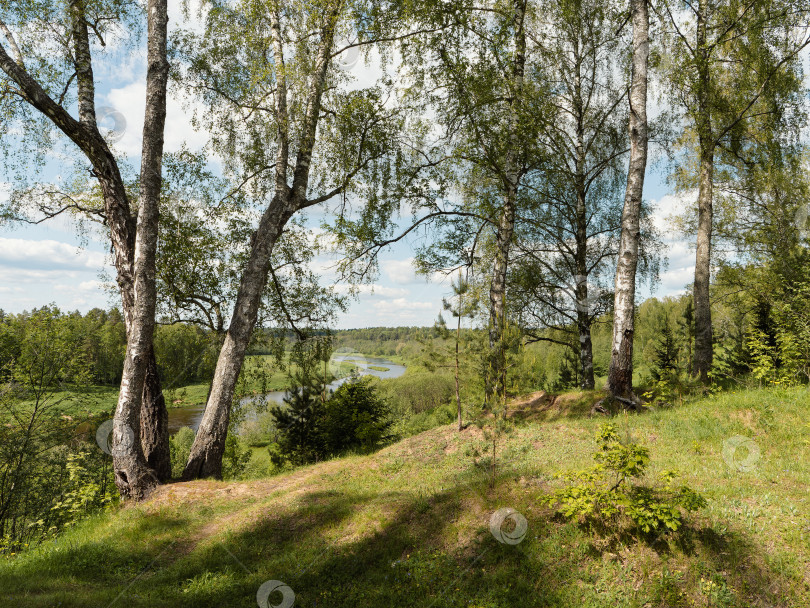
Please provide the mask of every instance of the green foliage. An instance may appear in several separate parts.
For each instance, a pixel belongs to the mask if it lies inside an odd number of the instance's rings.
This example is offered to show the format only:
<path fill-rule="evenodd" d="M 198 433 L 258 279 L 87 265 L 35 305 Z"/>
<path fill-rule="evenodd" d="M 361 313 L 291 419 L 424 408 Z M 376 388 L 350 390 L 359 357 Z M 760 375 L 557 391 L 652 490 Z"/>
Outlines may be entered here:
<path fill-rule="evenodd" d="M 183 471 L 187 462 L 195 436 L 194 430 L 189 427 L 181 427 L 175 434 L 170 437 L 170 454 L 172 474 L 172 478 L 179 479 L 182 475 Z"/>
<path fill-rule="evenodd" d="M 370 355 L 386 357 L 400 357 L 409 361 L 420 356 L 423 341 L 428 339 L 431 332 L 429 328 L 417 327 L 377 327 L 347 330 L 335 330 L 334 335 L 334 344 L 337 351 L 361 352 Z"/>
<path fill-rule="evenodd" d="M 331 455 L 353 450 L 368 452 L 377 448 L 383 443 L 391 439 L 389 432 L 392 424 L 388 405 L 377 393 L 370 377 L 347 381 L 339 387 L 325 403 L 319 423 L 319 432 L 325 453 Z"/>
<path fill-rule="evenodd" d="M 122 315 L 116 308 L 106 311 L 95 308 L 83 315 L 77 312 L 64 313 L 53 305 L 14 315 L 0 312 L 0 378 L 7 378 L 12 365 L 20 373 L 26 370 L 37 375 L 50 386 L 63 385 L 73 386 L 92 384 L 114 386 L 120 383 L 126 346 L 126 332 Z M 214 333 L 189 324 L 157 325 L 154 337 L 154 347 L 161 379 L 167 388 L 208 380 L 212 377 L 219 348 L 219 340 Z M 54 340 L 55 352 L 64 353 L 61 361 L 49 360 L 53 367 L 47 370 L 41 369 L 37 372 L 31 368 L 32 361 L 42 361 L 38 354 L 41 349 L 51 347 L 45 340 Z"/>
<path fill-rule="evenodd" d="M 420 370 L 414 371 L 409 370 L 403 376 L 377 381 L 377 391 L 389 404 L 393 413 L 399 418 L 430 411 L 452 399 L 454 391 L 454 380 L 448 373 L 432 373 Z"/>
<path fill-rule="evenodd" d="M 154 335 L 154 350 L 162 383 L 168 388 L 185 385 L 197 381 L 205 381 L 213 377 L 220 343 L 214 332 L 207 332 L 197 326 L 188 324 L 158 325 Z"/>
<path fill-rule="evenodd" d="M 288 367 L 292 388 L 284 399 L 284 404 L 269 409 L 276 436 L 276 444 L 269 452 L 275 465 L 282 466 L 286 460 L 296 465 L 311 462 L 350 450 L 371 451 L 390 438 L 389 431 L 392 424 L 389 406 L 377 393 L 374 381 L 370 378 L 361 379 L 354 377 L 343 383 L 334 393 L 328 394 L 326 383 L 329 378 L 327 364 L 331 354 L 331 339 L 314 338 L 297 344 L 289 356 L 292 364 Z"/>
<path fill-rule="evenodd" d="M 67 476 L 60 496 L 50 510 L 55 517 L 47 531 L 52 534 L 64 527 L 74 524 L 89 515 L 110 508 L 119 503 L 120 497 L 114 483 L 111 459 L 94 445 L 84 445 L 76 451 L 68 452 L 65 462 L 65 472 Z M 43 525 L 45 520 L 39 520 L 35 525 Z"/>
<path fill-rule="evenodd" d="M 629 521 L 632 529 L 648 534 L 656 532 L 665 533 L 678 530 L 683 522 L 683 513 L 697 510 L 706 505 L 705 499 L 686 485 L 675 486 L 676 473 L 670 470 L 660 473 L 660 484 L 653 487 L 635 481 L 644 477 L 649 463 L 649 449 L 631 442 L 622 441 L 614 424 L 604 424 L 597 434 L 600 449 L 593 455 L 597 463 L 592 468 L 563 475 L 570 484 L 551 493 L 546 500 L 550 505 L 556 505 L 557 512 L 569 519 L 579 519 L 587 523 L 596 525 L 603 529 L 615 529 Z"/>
<path fill-rule="evenodd" d="M 660 342 L 655 348 L 653 361 L 651 367 L 652 385 L 649 391 L 644 394 L 645 398 L 655 404 L 664 405 L 670 405 L 674 403 L 676 397 L 682 396 L 683 383 L 679 367 L 680 349 L 668 317 L 665 317 L 661 330 Z"/>
<path fill-rule="evenodd" d="M 235 433 L 229 433 L 226 439 L 225 448 L 223 456 L 223 479 L 236 479 L 240 478 L 248 466 L 252 457 L 252 453 L 249 447 L 243 443 Z"/>
<path fill-rule="evenodd" d="M 238 432 L 240 439 L 250 446 L 255 447 L 264 447 L 276 439 L 277 431 L 272 413 L 268 411 L 256 411 L 251 415 L 246 417 L 239 426 Z"/>
<path fill-rule="evenodd" d="M 551 386 L 551 390 L 555 392 L 560 392 L 579 387 L 579 359 L 578 348 L 572 347 L 564 350 L 556 371 L 556 378 Z"/>
<path fill-rule="evenodd" d="M 394 422 L 392 426 L 392 434 L 401 438 L 412 436 L 427 430 L 454 422 L 457 416 L 456 405 L 450 401 L 448 401 L 434 408 L 416 413 L 409 413 L 402 417 L 394 416 Z"/>
<path fill-rule="evenodd" d="M 729 299 L 728 309 L 721 309 L 721 315 L 715 343 L 715 368 L 712 375 L 717 379 L 730 378 L 745 382 L 746 376 L 757 385 L 785 385 L 806 384 L 810 379 L 810 279 L 806 263 L 810 250 L 796 248 L 761 264 L 751 264 L 744 266 L 725 266 L 719 274 L 716 291 Z"/>
<path fill-rule="evenodd" d="M 93 432 L 101 420 L 93 418 L 66 417 L 62 415 L 64 388 L 86 385 L 92 377 L 90 360 L 86 352 L 75 346 L 82 343 L 83 318 L 77 314 L 64 315 L 54 307 L 46 307 L 20 315 L 0 315 L 0 454 L 0 546 L 11 551 L 54 534 L 86 515 L 111 505 L 115 494 L 109 458 L 93 443 Z M 77 435 L 77 427 L 84 430 Z"/>
<path fill-rule="evenodd" d="M 84 320 L 78 313 L 64 314 L 53 305 L 17 315 L 1 315 L 0 322 L 0 371 L 4 380 L 10 380 L 24 387 L 35 395 L 43 395 L 53 389 L 67 385 L 85 385 L 93 378 L 89 353 L 77 346 L 84 342 Z"/>
<path fill-rule="evenodd" d="M 277 432 L 277 448 L 271 449 L 271 456 L 278 467 L 286 459 L 295 464 L 301 464 L 329 457 L 349 451 L 369 452 L 391 439 L 390 431 L 392 424 L 389 406 L 377 393 L 371 378 L 349 379 L 327 398 L 323 399 L 324 389 L 322 384 L 300 384 L 285 399 L 285 406 L 277 406 L 270 409 Z M 298 382 L 307 382 L 307 378 L 299 377 Z"/>
<path fill-rule="evenodd" d="M 290 371 L 291 388 L 284 400 L 284 405 L 273 406 L 269 409 L 279 433 L 278 443 L 285 458 L 296 464 L 300 464 L 316 460 L 323 454 L 323 447 L 319 433 L 319 422 L 322 418 L 326 389 L 324 378 L 313 371 L 311 364 Z"/>

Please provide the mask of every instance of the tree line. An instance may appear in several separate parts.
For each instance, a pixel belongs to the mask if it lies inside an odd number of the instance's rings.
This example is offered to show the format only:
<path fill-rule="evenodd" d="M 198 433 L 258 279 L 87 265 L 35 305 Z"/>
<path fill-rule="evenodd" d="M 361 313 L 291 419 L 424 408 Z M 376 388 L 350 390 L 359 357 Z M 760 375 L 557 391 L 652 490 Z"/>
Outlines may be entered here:
<path fill-rule="evenodd" d="M 355 285 L 375 277 L 378 251 L 409 236 L 426 235 L 415 253 L 421 271 L 462 271 L 474 287 L 468 297 L 479 305 L 473 315 L 488 332 L 484 377 L 488 402 L 503 394 L 515 330 L 533 340 L 567 343 L 577 355 L 581 387 L 595 387 L 592 324 L 609 309 L 614 313 L 608 386 L 611 398 L 625 407 L 639 407 L 633 388 L 636 277 L 656 277 L 662 247 L 642 195 L 651 144 L 666 153 L 672 182 L 696 207 L 683 218 L 683 229 L 695 237 L 693 374 L 704 383 L 711 381 L 716 354 L 711 281 L 718 243 L 735 245 L 738 280 L 747 272 L 775 272 L 794 301 L 802 302 L 801 282 L 779 270 L 787 248 L 795 258 L 805 249 L 795 221 L 781 250 L 764 247 L 805 202 L 800 130 L 805 125 L 801 53 L 810 43 L 806 5 L 796 0 L 698 0 L 694 2 L 563 0 L 442 1 L 330 0 L 315 6 L 285 0 L 202 3 L 201 26 L 169 29 L 167 1 L 78 0 L 69 4 L 25 0 L 0 6 L 1 140 L 14 186 L 4 217 L 36 223 L 64 213 L 101 224 L 108 235 L 127 339 L 113 434 L 115 482 L 123 497 L 142 498 L 170 475 L 166 408 L 155 351 L 155 315 L 197 323 L 218 335 L 219 347 L 208 402 L 182 477 L 219 476 L 236 385 L 257 324 L 289 328 L 300 340 L 323 330 L 347 302 L 334 288 L 319 285 L 310 263 L 320 251 L 338 252 L 340 277 Z M 146 50 L 144 127 L 139 171 L 114 146 L 118 135 L 99 124 L 108 111 L 97 104 L 97 65 L 126 47 Z M 198 103 L 195 123 L 211 135 L 204 151 L 163 154 L 169 82 Z M 68 151 L 59 166 L 73 177 L 56 184 L 42 176 L 54 152 Z M 358 51 L 382 74 L 372 85 L 351 72 Z M 762 343 L 776 365 L 787 357 L 784 337 Z M 802 312 L 771 305 L 772 313 L 798 326 Z M 654 121 L 647 118 L 652 86 L 663 109 Z M 320 232 L 311 231 L 306 215 L 314 210 L 326 218 Z"/>
<path fill-rule="evenodd" d="M 90 385 L 117 387 L 121 382 L 127 339 L 123 316 L 116 307 L 107 311 L 95 308 L 84 314 L 77 312 L 62 312 L 55 306 L 47 306 L 18 314 L 5 313 L 0 309 L 0 370 L 3 382 L 9 379 L 13 369 L 29 356 L 28 352 L 36 343 L 37 336 L 47 329 L 49 336 L 56 336 L 72 345 L 71 361 L 58 381 L 61 386 L 79 388 Z M 154 348 L 159 378 L 165 384 L 176 387 L 193 383 L 210 381 L 215 364 L 218 347 L 216 336 L 193 324 L 159 325 L 155 328 Z"/>

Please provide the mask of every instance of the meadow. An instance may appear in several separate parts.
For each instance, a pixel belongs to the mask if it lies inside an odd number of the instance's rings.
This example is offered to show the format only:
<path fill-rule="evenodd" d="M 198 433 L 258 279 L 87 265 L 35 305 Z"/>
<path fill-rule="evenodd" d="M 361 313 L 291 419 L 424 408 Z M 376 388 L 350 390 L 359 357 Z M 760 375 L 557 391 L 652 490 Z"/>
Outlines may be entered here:
<path fill-rule="evenodd" d="M 373 454 L 348 456 L 265 478 L 245 481 L 201 481 L 163 486 L 148 502 L 120 507 L 80 522 L 56 539 L 0 561 L 0 588 L 6 606 L 250 606 L 264 580 L 280 580 L 294 591 L 297 606 L 391 606 L 504 608 L 514 606 L 595 607 L 689 607 L 805 606 L 810 604 L 810 432 L 807 388 L 728 392 L 638 414 L 623 414 L 614 420 L 623 434 L 651 450 L 650 476 L 664 469 L 678 469 L 683 480 L 706 498 L 707 506 L 689 517 L 678 532 L 656 536 L 626 533 L 597 534 L 575 521 L 563 520 L 542 499 L 562 482 L 558 475 L 590 465 L 596 445 L 594 434 L 605 420 L 589 413 L 600 393 L 534 394 L 511 403 L 512 428 L 504 437 L 493 468 L 476 456 L 485 440 L 475 424 L 460 432 L 443 425 L 405 439 Z M 528 532 L 518 544 L 499 543 L 488 528 L 493 511 L 510 506 L 527 519 Z M 751 439 L 756 450 L 728 456 L 729 441 L 736 436 Z"/>

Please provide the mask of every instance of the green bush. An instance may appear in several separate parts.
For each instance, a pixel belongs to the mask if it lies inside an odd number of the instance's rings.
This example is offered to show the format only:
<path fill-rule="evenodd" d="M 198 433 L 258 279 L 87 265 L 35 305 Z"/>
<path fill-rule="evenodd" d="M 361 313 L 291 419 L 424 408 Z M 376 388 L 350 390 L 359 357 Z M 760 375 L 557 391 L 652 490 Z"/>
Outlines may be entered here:
<path fill-rule="evenodd" d="M 284 405 L 273 406 L 269 411 L 278 430 L 278 443 L 281 453 L 294 464 L 301 464 L 319 459 L 324 454 L 319 430 L 319 422 L 323 415 L 323 400 L 320 379 L 317 386 L 309 383 L 306 378 L 302 376 L 296 386 L 292 387 L 287 397 L 284 398 Z"/>
<path fill-rule="evenodd" d="M 433 409 L 404 416 L 396 419 L 392 427 L 392 434 L 400 438 L 412 436 L 436 427 L 452 423 L 456 420 L 457 413 L 456 408 L 456 404 L 452 402 L 448 402 Z"/>
<path fill-rule="evenodd" d="M 229 433 L 226 440 L 225 449 L 223 456 L 223 464 L 222 471 L 223 479 L 239 479 L 245 471 L 252 457 L 252 453 L 248 446 L 243 443 L 235 433 Z"/>
<path fill-rule="evenodd" d="M 91 514 L 111 507 L 119 502 L 120 498 L 114 482 L 111 459 L 94 446 L 83 445 L 78 451 L 68 453 L 65 462 L 66 477 L 61 495 L 50 509 L 55 518 L 47 532 L 53 532 L 73 524 Z"/>
<path fill-rule="evenodd" d="M 391 409 L 398 417 L 416 413 L 416 414 L 429 411 L 451 400 L 454 396 L 454 378 L 448 373 L 435 373 L 425 371 L 421 372 L 409 372 L 399 378 L 385 379 L 378 382 L 378 390 L 383 399 L 387 401 Z"/>
<path fill-rule="evenodd" d="M 390 438 L 389 431 L 391 426 L 390 413 L 387 403 L 376 392 L 370 378 L 361 378 L 341 385 L 324 404 L 322 418 L 319 423 L 319 432 L 325 453 L 330 455 L 352 450 L 367 452 L 376 448 Z"/>
<path fill-rule="evenodd" d="M 368 452 L 390 438 L 389 431 L 391 426 L 390 411 L 385 401 L 377 393 L 371 378 L 350 380 L 343 384 L 324 401 L 319 379 L 314 386 L 304 384 L 292 390 L 284 405 L 271 408 L 270 413 L 273 417 L 278 436 L 277 443 L 270 452 L 274 464 L 281 467 L 285 459 L 295 464 L 307 463 L 348 451 Z"/>
<path fill-rule="evenodd" d="M 256 447 L 262 447 L 266 446 L 277 439 L 277 431 L 272 413 L 268 411 L 256 412 L 254 416 L 245 419 L 239 426 L 239 436 L 242 441 L 249 446 Z"/>
<path fill-rule="evenodd" d="M 649 461 L 649 450 L 632 442 L 622 443 L 614 424 L 604 424 L 597 435 L 600 447 L 593 457 L 598 463 L 591 468 L 564 476 L 571 484 L 552 493 L 546 500 L 551 505 L 555 505 L 558 513 L 569 519 L 580 518 L 584 523 L 594 524 L 604 530 L 621 527 L 629 521 L 631 529 L 645 533 L 677 531 L 683 523 L 683 511 L 694 511 L 706 505 L 706 499 L 687 486 L 675 487 L 676 472 L 668 471 L 661 473 L 661 483 L 653 487 L 633 481 L 644 477 Z"/>
<path fill-rule="evenodd" d="M 170 454 L 172 473 L 172 477 L 176 479 L 181 477 L 185 466 L 187 462 L 195 436 L 195 432 L 189 427 L 181 427 L 175 434 L 170 437 Z"/>

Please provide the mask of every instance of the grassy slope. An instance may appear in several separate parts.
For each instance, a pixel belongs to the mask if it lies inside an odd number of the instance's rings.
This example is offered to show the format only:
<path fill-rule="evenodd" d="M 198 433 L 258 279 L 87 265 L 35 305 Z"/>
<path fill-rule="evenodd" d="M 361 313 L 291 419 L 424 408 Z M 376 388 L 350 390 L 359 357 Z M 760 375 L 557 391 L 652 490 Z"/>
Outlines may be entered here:
<path fill-rule="evenodd" d="M 558 521 L 540 501 L 558 472 L 589 465 L 594 446 L 593 433 L 603 420 L 586 415 L 593 395 L 568 395 L 549 405 L 545 399 L 526 409 L 524 419 L 507 438 L 494 489 L 468 453 L 481 436 L 475 428 L 457 434 L 450 426 L 434 429 L 369 456 L 348 457 L 307 467 L 286 475 L 245 483 L 192 482 L 165 487 L 148 503 L 87 520 L 56 541 L 0 563 L 0 606 L 234 607 L 255 605 L 255 592 L 266 579 L 279 579 L 296 591 L 296 606 L 388 607 L 641 606 L 810 606 L 810 395 L 802 390 L 778 392 L 754 391 L 708 398 L 675 409 L 617 418 L 618 425 L 651 449 L 654 470 L 677 467 L 690 485 L 704 493 L 710 503 L 676 539 L 651 545 L 631 539 L 611 542 L 589 536 L 576 525 Z M 516 508 L 529 522 L 528 536 L 516 546 L 498 544 L 487 529 L 491 512 L 505 506 Z M 752 471 L 740 474 L 726 465 L 722 456 L 723 441 L 737 434 L 754 438 L 762 457 Z"/>

